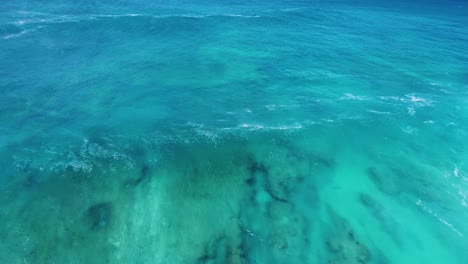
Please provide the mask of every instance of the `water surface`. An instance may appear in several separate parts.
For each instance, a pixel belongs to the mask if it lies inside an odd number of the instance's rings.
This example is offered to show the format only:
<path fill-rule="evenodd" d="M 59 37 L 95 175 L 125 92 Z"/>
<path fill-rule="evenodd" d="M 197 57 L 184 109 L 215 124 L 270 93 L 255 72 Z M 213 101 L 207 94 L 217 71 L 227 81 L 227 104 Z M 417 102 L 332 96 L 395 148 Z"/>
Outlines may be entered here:
<path fill-rule="evenodd" d="M 81 2 L 8 0 L 0 7 L 0 223 L 0 263 L 399 263 L 468 263 L 468 163 L 467 145 L 468 127 L 468 18 L 465 2 L 363 2 L 343 1 L 291 2 L 230 1 L 222 2 L 146 1 L 137 4 L 130 1 Z"/>

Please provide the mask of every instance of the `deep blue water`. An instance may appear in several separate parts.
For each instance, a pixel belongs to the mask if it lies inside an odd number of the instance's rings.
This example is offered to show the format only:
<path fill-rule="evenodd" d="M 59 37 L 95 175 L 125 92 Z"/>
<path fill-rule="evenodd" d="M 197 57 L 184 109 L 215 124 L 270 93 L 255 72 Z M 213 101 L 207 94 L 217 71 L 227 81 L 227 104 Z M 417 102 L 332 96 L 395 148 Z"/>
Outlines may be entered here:
<path fill-rule="evenodd" d="M 0 5 L 0 166 L 0 263 L 468 263 L 468 171 L 467 167 L 468 105 L 468 4 L 462 1 L 226 1 L 33 1 L 7 0 Z"/>

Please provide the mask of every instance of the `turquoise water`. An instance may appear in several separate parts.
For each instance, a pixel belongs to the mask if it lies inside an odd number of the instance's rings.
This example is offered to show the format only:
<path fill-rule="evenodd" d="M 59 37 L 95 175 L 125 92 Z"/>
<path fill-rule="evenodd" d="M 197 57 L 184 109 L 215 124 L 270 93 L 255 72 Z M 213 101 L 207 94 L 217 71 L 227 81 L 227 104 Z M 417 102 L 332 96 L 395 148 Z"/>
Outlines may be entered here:
<path fill-rule="evenodd" d="M 468 263 L 468 52 L 468 5 L 462 2 L 365 2 L 345 1 L 289 2 L 229 1 L 222 2 L 148 1 L 137 3 L 130 1 L 7 1 L 0 8 L 0 253 L 0 263 L 333 263 Z"/>

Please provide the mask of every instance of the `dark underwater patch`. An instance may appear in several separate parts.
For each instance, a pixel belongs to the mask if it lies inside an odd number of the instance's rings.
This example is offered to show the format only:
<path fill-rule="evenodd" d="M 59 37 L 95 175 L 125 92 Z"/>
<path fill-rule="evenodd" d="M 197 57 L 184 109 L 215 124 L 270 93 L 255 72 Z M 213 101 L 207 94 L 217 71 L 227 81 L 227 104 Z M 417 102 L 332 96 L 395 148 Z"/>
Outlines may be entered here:
<path fill-rule="evenodd" d="M 328 258 L 327 263 L 350 263 L 363 264 L 371 262 L 372 257 L 371 253 L 367 246 L 362 243 L 351 227 L 351 225 L 343 218 L 339 216 L 333 211 L 330 209 L 328 210 L 331 222 L 328 231 L 324 235 L 325 238 L 324 245 L 330 256 Z"/>
<path fill-rule="evenodd" d="M 86 216 L 88 221 L 90 225 L 90 229 L 96 231 L 103 230 L 107 228 L 108 228 L 111 223 L 113 212 L 112 204 L 109 202 L 101 202 L 103 203 L 98 203 L 91 206 L 87 209 Z"/>
<path fill-rule="evenodd" d="M 382 229 L 386 231 L 389 236 L 390 236 L 397 246 L 401 246 L 401 240 L 398 234 L 398 224 L 392 216 L 392 215 L 385 211 L 385 208 L 376 200 L 372 197 L 366 194 L 363 193 L 359 194 L 359 202 L 366 207 L 369 211 L 376 219 L 382 227 Z"/>
<path fill-rule="evenodd" d="M 126 181 L 125 186 L 135 187 L 138 186 L 144 182 L 145 182 L 149 181 L 151 177 L 150 168 L 148 165 L 144 164 L 141 168 L 139 175 L 137 178 Z"/>

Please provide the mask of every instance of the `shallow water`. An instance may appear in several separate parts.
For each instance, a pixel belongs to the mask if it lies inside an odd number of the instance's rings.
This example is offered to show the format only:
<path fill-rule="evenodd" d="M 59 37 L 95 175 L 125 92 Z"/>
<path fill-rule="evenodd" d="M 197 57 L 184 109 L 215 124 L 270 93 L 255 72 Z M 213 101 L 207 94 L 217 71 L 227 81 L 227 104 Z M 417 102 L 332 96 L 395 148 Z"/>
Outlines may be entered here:
<path fill-rule="evenodd" d="M 187 3 L 180 1 L 131 3 L 127 1 L 97 3 L 93 1 L 36 3 L 16 0 L 3 2 L 0 11 L 0 166 L 0 263 L 432 263 L 468 263 L 468 170 L 467 166 L 468 106 L 468 6 L 462 2 L 373 3 L 344 1 L 302 2 L 211 2 Z"/>

